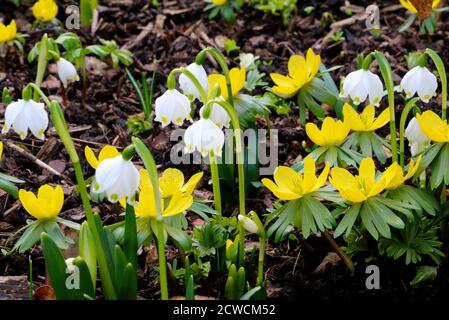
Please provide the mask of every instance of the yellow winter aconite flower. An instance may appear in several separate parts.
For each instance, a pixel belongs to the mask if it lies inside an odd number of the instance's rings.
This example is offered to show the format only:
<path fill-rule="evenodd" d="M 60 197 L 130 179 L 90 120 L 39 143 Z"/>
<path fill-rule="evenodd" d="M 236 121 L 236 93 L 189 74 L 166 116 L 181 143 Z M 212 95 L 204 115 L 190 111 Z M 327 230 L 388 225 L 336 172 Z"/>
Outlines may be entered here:
<path fill-rule="evenodd" d="M 180 170 L 170 168 L 165 170 L 159 180 L 161 196 L 160 202 L 161 200 L 162 215 L 165 217 L 177 215 L 188 209 L 193 204 L 193 198 L 192 194 L 194 189 L 201 178 L 204 172 L 195 173 L 184 185 L 184 176 Z M 157 218 L 156 203 L 153 191 L 154 190 L 147 170 L 141 168 L 140 173 L 141 178 L 140 189 L 138 200 L 135 205 L 135 210 L 136 216 L 144 218 Z M 124 199 L 120 201 L 124 207 L 127 204 Z"/>
<path fill-rule="evenodd" d="M 98 167 L 99 163 L 106 159 L 113 158 L 119 155 L 120 153 L 115 146 L 107 145 L 101 149 L 97 159 L 92 149 L 88 146 L 85 147 L 85 151 L 84 151 L 86 159 L 90 166 L 95 169 Z"/>
<path fill-rule="evenodd" d="M 232 68 L 229 73 L 230 80 L 232 93 L 234 97 L 242 90 L 245 84 L 246 78 L 246 72 L 245 68 Z M 218 74 L 211 74 L 208 76 L 209 88 L 209 94 L 216 84 L 220 85 L 221 93 L 222 97 L 226 99 L 228 98 L 228 92 L 226 84 L 226 79 L 224 75 Z"/>
<path fill-rule="evenodd" d="M 384 126 L 390 120 L 389 109 L 385 109 L 376 119 L 375 114 L 375 106 L 371 105 L 366 106 L 363 111 L 359 114 L 351 105 L 345 104 L 343 108 L 344 121 L 350 130 L 354 131 L 363 132 L 369 132 L 374 131 Z"/>
<path fill-rule="evenodd" d="M 449 126 L 446 120 L 442 120 L 437 114 L 429 110 L 415 116 L 419 123 L 422 132 L 431 140 L 435 142 L 441 143 L 445 143 L 449 142 Z"/>
<path fill-rule="evenodd" d="M 396 172 L 391 170 L 389 172 L 385 172 L 376 180 L 376 170 L 374 162 L 372 158 L 364 158 L 361 162 L 359 170 L 359 175 L 353 175 L 346 169 L 336 167 L 331 170 L 331 174 L 329 180 L 332 185 L 337 189 L 342 197 L 352 202 L 356 203 L 365 201 L 369 198 L 377 195 L 385 190 L 388 181 L 392 181 Z"/>
<path fill-rule="evenodd" d="M 316 144 L 320 146 L 336 146 L 340 144 L 347 136 L 350 130 L 348 126 L 343 122 L 339 120 L 335 120 L 330 117 L 326 117 L 322 124 L 321 130 L 313 123 L 306 123 L 306 132 L 308 137 Z"/>
<path fill-rule="evenodd" d="M 192 194 L 195 187 L 201 179 L 203 175 L 203 172 L 199 172 L 195 174 L 184 184 L 184 175 L 179 169 L 169 168 L 164 171 L 162 175 L 159 179 L 159 187 L 161 191 L 161 197 L 166 198 L 174 195 L 179 192 L 187 194 Z"/>
<path fill-rule="evenodd" d="M 2 23 L 0 21 L 0 44 L 3 43 L 5 43 L 11 41 L 15 39 L 17 34 L 17 28 L 15 20 L 12 20 L 8 26 L 6 26 Z"/>
<path fill-rule="evenodd" d="M 285 76 L 278 73 L 271 73 L 270 76 L 276 85 L 272 89 L 274 93 L 282 97 L 292 97 L 306 84 L 312 80 L 318 72 L 321 62 L 320 56 L 315 54 L 312 49 L 308 49 L 307 53 L 305 58 L 299 55 L 294 55 L 290 57 L 288 64 L 288 75 Z"/>
<path fill-rule="evenodd" d="M 418 169 L 422 158 L 422 156 L 419 156 L 416 162 L 412 159 L 409 164 L 408 171 L 405 175 L 401 166 L 396 162 L 395 162 L 386 169 L 384 173 L 389 179 L 386 183 L 385 189 L 391 190 L 395 189 L 399 187 L 407 180 L 414 176 Z"/>
<path fill-rule="evenodd" d="M 3 142 L 0 141 L 0 160 L 2 158 L 3 148 Z"/>
<path fill-rule="evenodd" d="M 54 188 L 47 184 L 40 187 L 38 191 L 37 198 L 34 193 L 21 189 L 19 192 L 19 198 L 24 208 L 30 215 L 39 220 L 43 220 L 52 219 L 56 217 L 61 211 L 63 206 L 64 200 L 64 195 L 62 187 L 58 185 Z"/>
<path fill-rule="evenodd" d="M 293 200 L 298 199 L 321 188 L 326 183 L 330 167 L 329 163 L 327 164 L 318 178 L 315 174 L 316 169 L 315 162 L 312 158 L 308 157 L 304 160 L 304 174 L 299 173 L 288 167 L 282 166 L 277 167 L 274 172 L 274 182 L 267 178 L 262 179 L 262 183 L 280 200 Z"/>
<path fill-rule="evenodd" d="M 38 21 L 43 22 L 48 22 L 54 19 L 56 16 L 58 12 L 58 7 L 55 1 L 53 0 L 39 0 L 33 5 L 32 10 L 34 16 Z"/>
<path fill-rule="evenodd" d="M 217 6 L 221 6 L 225 4 L 226 4 L 227 0 L 211 0 L 212 3 Z"/>
<path fill-rule="evenodd" d="M 418 10 L 416 8 L 410 0 L 400 0 L 400 2 L 404 8 L 405 8 L 415 14 L 418 14 Z M 433 0 L 432 4 L 432 8 L 435 8 L 440 2 L 440 0 Z"/>

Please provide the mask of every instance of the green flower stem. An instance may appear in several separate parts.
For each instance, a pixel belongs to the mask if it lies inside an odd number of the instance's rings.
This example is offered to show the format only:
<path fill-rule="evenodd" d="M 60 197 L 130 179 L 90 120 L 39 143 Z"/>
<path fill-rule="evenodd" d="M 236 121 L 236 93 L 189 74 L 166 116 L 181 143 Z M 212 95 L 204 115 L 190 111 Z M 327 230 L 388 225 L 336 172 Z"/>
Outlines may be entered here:
<path fill-rule="evenodd" d="M 209 107 L 212 103 L 216 103 L 223 107 L 229 115 L 234 131 L 235 138 L 236 144 L 235 150 L 238 169 L 239 193 L 239 213 L 244 216 L 246 215 L 245 210 L 245 192 L 244 161 L 242 141 L 242 132 L 237 114 L 233 107 L 227 102 L 223 100 L 214 100 L 207 103 Z"/>
<path fill-rule="evenodd" d="M 434 63 L 436 67 L 439 74 L 442 88 L 442 119 L 445 120 L 447 116 L 447 77 L 445 67 L 443 62 L 441 58 L 434 50 L 427 48 L 426 53 L 430 56 Z"/>
<path fill-rule="evenodd" d="M 207 94 L 204 89 L 201 85 L 196 77 L 186 68 L 174 68 L 170 73 L 167 79 L 167 87 L 170 89 L 174 89 L 176 84 L 175 79 L 175 74 L 178 73 L 182 73 L 188 77 L 192 82 L 194 84 L 201 96 L 202 103 L 206 103 L 207 99 Z"/>
<path fill-rule="evenodd" d="M 33 83 L 30 83 L 26 86 L 34 89 L 34 96 L 33 100 L 38 101 L 40 96 L 41 99 L 42 97 L 42 99 L 49 108 L 50 104 L 50 100 L 48 98 L 41 89 L 37 85 Z"/>
<path fill-rule="evenodd" d="M 156 206 L 157 236 L 158 256 L 159 262 L 159 277 L 161 292 L 161 300 L 168 300 L 168 295 L 167 272 L 165 252 L 165 239 L 164 222 L 162 212 L 161 201 L 156 200 Z M 154 198 L 157 199 L 161 199 L 159 188 L 157 168 L 153 157 L 151 153 L 144 143 L 138 137 L 133 137 L 132 140 L 136 150 L 143 162 L 149 174 L 153 186 Z"/>
<path fill-rule="evenodd" d="M 246 216 L 245 201 L 245 190 L 244 161 L 241 130 L 239 120 L 237 114 L 235 110 L 229 102 L 222 100 L 216 100 L 208 101 L 207 107 L 210 107 L 212 103 L 216 103 L 220 105 L 225 109 L 229 116 L 234 130 L 235 140 L 236 145 L 235 150 L 238 169 L 239 193 L 239 212 L 242 216 Z M 245 244 L 244 245 L 245 234 L 243 226 L 240 222 L 238 225 L 239 239 L 239 257 L 238 262 L 240 267 L 244 265 Z"/>
<path fill-rule="evenodd" d="M 398 162 L 397 146 L 396 133 L 395 114 L 394 93 L 394 85 L 392 75 L 391 67 L 384 55 L 378 51 L 374 51 L 374 55 L 377 62 L 380 68 L 382 76 L 383 77 L 388 94 L 388 99 L 390 115 L 390 134 L 392 153 L 392 162 Z"/>
<path fill-rule="evenodd" d="M 210 53 L 220 66 L 225 77 L 228 94 L 228 101 L 230 105 L 234 108 L 234 103 L 232 94 L 232 90 L 230 78 L 229 73 L 229 68 L 222 53 L 220 51 L 213 47 L 207 47 L 198 53 L 197 57 L 199 56 L 203 56 L 207 53 Z"/>
<path fill-rule="evenodd" d="M 405 126 L 408 115 L 410 111 L 414 108 L 415 108 L 417 112 L 420 112 L 419 108 L 416 106 L 416 102 L 420 99 L 418 98 L 414 98 L 409 101 L 408 101 L 403 110 L 401 114 L 400 123 L 399 133 L 400 155 L 400 164 L 402 168 L 404 168 L 405 156 Z"/>
<path fill-rule="evenodd" d="M 38 64 L 36 78 L 35 83 L 39 89 L 42 85 L 42 84 L 48 61 L 48 38 L 47 34 L 44 34 L 40 42 L 40 51 L 38 60 Z M 39 96 L 38 92 L 34 92 L 34 100 L 38 102 Z"/>
<path fill-rule="evenodd" d="M 159 269 L 160 284 L 161 294 L 161 300 L 168 300 L 168 293 L 167 274 L 167 270 L 165 252 L 164 226 L 164 221 L 157 219 L 157 243 L 158 247 Z"/>
<path fill-rule="evenodd" d="M 354 265 L 352 261 L 334 240 L 327 230 L 326 229 L 323 233 L 324 236 L 329 243 L 334 249 L 339 257 L 340 257 L 352 274 L 354 273 L 355 269 Z"/>
<path fill-rule="evenodd" d="M 54 101 L 48 105 L 55 128 L 69 155 L 73 165 L 78 185 L 79 192 L 85 212 L 86 218 L 93 235 L 98 256 L 98 262 L 101 275 L 105 298 L 110 299 L 116 299 L 117 297 L 115 290 L 113 286 L 112 277 L 108 265 L 104 249 L 100 239 L 100 231 L 93 215 L 85 182 L 78 155 L 74 146 L 73 141 L 70 136 L 61 108 L 58 102 Z"/>
<path fill-rule="evenodd" d="M 259 242 L 259 248 L 258 267 L 258 272 L 256 285 L 263 287 L 264 277 L 264 261 L 265 257 L 266 241 L 266 236 L 264 235 L 260 237 Z"/>
<path fill-rule="evenodd" d="M 222 210 L 221 195 L 220 186 L 219 175 L 218 166 L 215 154 L 212 151 L 209 155 L 210 161 L 210 165 L 212 180 L 214 198 L 215 210 L 219 213 L 220 217 L 222 214 Z"/>

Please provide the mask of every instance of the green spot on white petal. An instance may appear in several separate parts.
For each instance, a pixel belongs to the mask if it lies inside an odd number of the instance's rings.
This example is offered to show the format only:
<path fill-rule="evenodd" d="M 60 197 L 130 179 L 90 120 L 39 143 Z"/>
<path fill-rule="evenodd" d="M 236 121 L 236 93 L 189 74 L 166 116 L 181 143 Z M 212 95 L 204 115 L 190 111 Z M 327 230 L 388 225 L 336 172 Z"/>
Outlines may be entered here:
<path fill-rule="evenodd" d="M 162 117 L 161 119 L 163 124 L 164 122 L 164 124 L 168 122 L 168 119 L 166 117 Z"/>
<path fill-rule="evenodd" d="M 116 200 L 117 202 L 118 198 L 117 194 L 112 194 L 110 198 L 111 200 L 115 202 Z"/>
<path fill-rule="evenodd" d="M 377 96 L 374 100 L 374 103 L 378 103 L 380 100 Z"/>
<path fill-rule="evenodd" d="M 424 98 L 424 100 L 429 100 L 430 99 L 430 95 L 425 95 Z"/>
<path fill-rule="evenodd" d="M 181 123 L 182 122 L 182 118 L 180 117 L 179 116 L 176 120 L 177 123 Z"/>
<path fill-rule="evenodd" d="M 44 135 L 44 130 L 42 129 L 40 129 L 38 133 L 39 137 L 45 136 Z"/>
<path fill-rule="evenodd" d="M 360 102 L 360 98 L 358 97 L 356 97 L 352 100 L 356 103 L 359 103 Z"/>
<path fill-rule="evenodd" d="M 94 186 L 94 190 L 97 191 L 100 189 L 100 186 L 98 182 L 96 182 Z"/>
<path fill-rule="evenodd" d="M 19 135 L 21 139 L 24 139 L 25 137 L 25 132 L 24 131 L 20 131 Z"/>

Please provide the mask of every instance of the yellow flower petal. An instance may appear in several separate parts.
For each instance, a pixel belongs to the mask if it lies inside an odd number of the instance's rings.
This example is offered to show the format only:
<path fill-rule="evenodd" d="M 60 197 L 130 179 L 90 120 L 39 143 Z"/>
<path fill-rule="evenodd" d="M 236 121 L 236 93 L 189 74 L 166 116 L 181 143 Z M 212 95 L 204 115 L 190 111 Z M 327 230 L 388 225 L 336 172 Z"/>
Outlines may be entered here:
<path fill-rule="evenodd" d="M 188 181 L 181 189 L 182 192 L 187 195 L 191 195 L 199 181 L 201 180 L 203 176 L 203 172 L 199 172 L 195 174 L 188 180 Z"/>
<path fill-rule="evenodd" d="M 286 87 L 294 89 L 296 89 L 296 86 L 292 79 L 290 77 L 282 75 L 278 73 L 271 73 L 270 76 L 274 83 L 278 86 L 282 87 Z"/>
<path fill-rule="evenodd" d="M 229 76 L 231 84 L 232 95 L 235 96 L 240 92 L 244 87 L 246 79 L 246 72 L 245 68 L 232 68 L 229 73 Z"/>
<path fill-rule="evenodd" d="M 420 125 L 421 129 L 426 136 L 433 141 L 441 143 L 445 142 L 449 142 L 449 127 L 446 121 L 443 121 L 437 114 L 432 111 L 428 110 L 421 114 L 417 114 L 416 117 Z"/>
<path fill-rule="evenodd" d="M 101 150 L 98 157 L 99 161 L 100 162 L 101 162 L 106 159 L 113 158 L 119 155 L 120 155 L 120 153 L 117 149 L 116 147 L 109 145 L 105 145 Z"/>
<path fill-rule="evenodd" d="M 326 143 L 326 138 L 321 132 L 316 125 L 317 124 L 311 123 L 307 123 L 306 126 L 306 133 L 310 140 L 316 144 L 320 146 L 325 146 L 327 142 Z"/>
<path fill-rule="evenodd" d="M 308 69 L 306 63 L 306 61 L 304 57 L 299 55 L 295 55 L 291 56 L 288 62 L 288 72 L 290 77 L 294 79 L 300 78 L 304 78 L 304 80 L 308 78 L 308 74 L 307 76 L 306 73 Z"/>
<path fill-rule="evenodd" d="M 346 103 L 345 103 L 343 107 L 343 111 L 344 121 L 349 128 L 354 131 L 364 131 L 365 127 L 359 115 L 355 109 L 350 105 Z"/>
<path fill-rule="evenodd" d="M 347 170 L 342 168 L 337 167 L 333 167 L 331 171 L 331 175 L 329 179 L 329 182 L 338 190 L 357 188 L 358 183 L 354 176 Z"/>
<path fill-rule="evenodd" d="M 0 160 L 2 158 L 3 148 L 3 142 L 0 141 Z"/>
<path fill-rule="evenodd" d="M 184 175 L 179 169 L 169 168 L 164 171 L 162 175 L 159 179 L 159 186 L 161 193 L 162 198 L 169 197 L 180 191 L 184 183 Z"/>
<path fill-rule="evenodd" d="M 370 189 L 368 188 L 374 183 L 376 170 L 374 162 L 372 158 L 364 158 L 361 162 L 359 169 L 359 182 L 364 184 L 366 189 Z"/>
<path fill-rule="evenodd" d="M 64 201 L 64 195 L 63 190 L 61 186 L 57 186 L 54 188 L 48 185 L 44 185 L 39 188 L 37 197 L 31 192 L 29 192 L 23 189 L 19 190 L 19 198 L 23 206 L 27 212 L 38 220 L 49 219 L 55 218 L 59 214 L 62 209 Z"/>
<path fill-rule="evenodd" d="M 317 178 L 315 173 L 316 169 L 314 160 L 310 157 L 306 157 L 304 161 L 304 165 L 303 186 L 303 193 L 308 193 L 313 192 L 317 182 Z"/>
<path fill-rule="evenodd" d="M 228 94 L 225 76 L 220 74 L 211 74 L 208 76 L 209 90 L 208 94 L 209 96 L 212 90 L 215 86 L 217 83 L 219 86 L 221 91 L 221 95 L 224 99 L 228 99 Z"/>
<path fill-rule="evenodd" d="M 14 40 L 16 37 L 17 32 L 17 28 L 15 20 L 12 20 L 8 26 L 6 26 L 2 23 L 0 23 L 0 43 L 5 43 Z"/>
<path fill-rule="evenodd" d="M 279 199 L 282 200 L 290 200 L 299 199 L 298 195 L 294 193 L 288 189 L 282 189 L 277 186 L 273 181 L 267 178 L 263 178 L 261 182 Z"/>
<path fill-rule="evenodd" d="M 390 120 L 390 111 L 388 108 L 381 112 L 381 113 L 373 123 L 371 127 L 370 126 L 371 131 L 374 131 L 386 125 Z"/>
<path fill-rule="evenodd" d="M 84 151 L 85 157 L 90 166 L 95 169 L 98 167 L 99 163 L 99 162 L 92 149 L 88 146 L 86 146 Z"/>
<path fill-rule="evenodd" d="M 165 209 L 163 213 L 164 216 L 173 216 L 181 213 L 188 209 L 189 209 L 193 202 L 193 197 L 190 195 L 185 195 L 180 192 L 176 192 L 178 193 L 174 194 L 170 201 L 168 206 Z"/>
<path fill-rule="evenodd" d="M 34 16 L 38 21 L 43 22 L 48 22 L 54 19 L 56 16 L 58 12 L 58 7 L 55 1 L 53 0 L 40 0 L 34 4 L 32 8 L 32 12 Z"/>
<path fill-rule="evenodd" d="M 326 182 L 329 174 L 330 168 L 330 164 L 328 163 L 326 163 L 325 167 L 318 178 L 315 186 L 315 190 L 319 189 L 320 188 L 325 185 Z"/>
<path fill-rule="evenodd" d="M 408 10 L 415 14 L 419 13 L 418 12 L 417 10 L 412 3 L 408 0 L 400 0 L 401 5 Z"/>

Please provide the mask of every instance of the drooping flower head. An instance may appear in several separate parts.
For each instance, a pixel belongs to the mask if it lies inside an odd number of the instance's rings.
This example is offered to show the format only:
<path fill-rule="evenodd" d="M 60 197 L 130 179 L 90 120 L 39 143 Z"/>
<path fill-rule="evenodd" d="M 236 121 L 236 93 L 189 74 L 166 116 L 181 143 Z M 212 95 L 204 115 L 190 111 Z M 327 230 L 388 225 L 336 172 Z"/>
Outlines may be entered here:
<path fill-rule="evenodd" d="M 342 143 L 348 135 L 349 131 L 349 127 L 343 122 L 339 120 L 335 120 L 330 117 L 325 117 L 320 130 L 315 123 L 306 123 L 306 132 L 308 137 L 316 144 L 320 146 L 336 146 Z"/>
<path fill-rule="evenodd" d="M 189 99 L 185 95 L 181 94 L 178 90 L 174 89 L 168 89 L 167 91 L 155 100 L 155 120 L 161 123 L 163 128 L 170 124 L 170 122 L 179 126 L 182 125 L 185 119 L 191 120 L 190 111 L 191 113 L 191 107 Z"/>
<path fill-rule="evenodd" d="M 113 158 L 119 155 L 120 155 L 120 153 L 117 149 L 116 147 L 109 145 L 105 145 L 100 151 L 97 159 L 92 149 L 88 146 L 85 147 L 85 151 L 84 151 L 86 159 L 89 164 L 92 168 L 96 169 L 101 162 L 106 159 Z"/>
<path fill-rule="evenodd" d="M 186 68 L 198 81 L 200 85 L 204 90 L 207 93 L 209 89 L 209 85 L 208 78 L 207 74 L 203 66 L 198 64 L 195 62 L 186 67 Z M 179 85 L 183 93 L 188 96 L 190 95 L 196 99 L 201 99 L 201 95 L 197 88 L 191 80 L 182 72 L 179 78 Z"/>
<path fill-rule="evenodd" d="M 206 119 L 202 118 L 197 121 L 188 127 L 184 134 L 184 143 L 185 145 L 184 152 L 188 153 L 192 153 L 196 150 L 200 152 L 203 156 L 207 156 L 211 151 L 217 156 L 221 156 L 222 149 L 224 142 L 224 132 L 210 119 Z"/>
<path fill-rule="evenodd" d="M 2 23 L 0 21 L 0 44 L 6 43 L 11 41 L 15 39 L 17 34 L 17 29 L 15 20 L 12 20 L 8 26 L 6 26 Z"/>
<path fill-rule="evenodd" d="M 62 187 L 58 185 L 54 188 L 47 184 L 40 187 L 38 191 L 37 198 L 34 193 L 27 191 L 23 189 L 19 190 L 19 198 L 24 208 L 30 215 L 39 220 L 46 220 L 56 218 L 61 211 L 63 206 L 64 200 L 64 193 Z"/>
<path fill-rule="evenodd" d="M 77 71 L 74 65 L 70 62 L 63 58 L 60 58 L 57 62 L 57 69 L 58 75 L 65 88 L 70 84 L 74 82 L 79 81 L 79 77 L 77 73 Z"/>
<path fill-rule="evenodd" d="M 3 134 L 7 133 L 10 129 L 12 127 L 15 132 L 19 135 L 22 140 L 26 138 L 29 129 L 35 137 L 41 140 L 45 139 L 44 133 L 48 126 L 48 115 L 44 108 L 44 103 L 38 103 L 32 100 L 27 100 L 19 99 L 19 100 L 8 105 L 5 112 L 5 123 L 2 129 Z"/>
<path fill-rule="evenodd" d="M 404 91 L 406 95 L 407 99 L 409 99 L 417 93 L 419 97 L 423 102 L 427 103 L 431 98 L 435 96 L 438 85 L 436 76 L 431 72 L 424 66 L 416 66 L 405 74 L 405 75 L 401 81 L 399 89 Z"/>
<path fill-rule="evenodd" d="M 34 16 L 38 21 L 43 22 L 49 22 L 55 18 L 58 12 L 58 7 L 55 1 L 53 0 L 39 0 L 33 5 L 32 10 Z"/>
<path fill-rule="evenodd" d="M 246 79 L 246 70 L 243 68 L 232 68 L 229 72 L 230 83 L 231 83 L 232 96 L 235 97 L 244 87 Z M 222 97 L 225 99 L 227 99 L 229 95 L 227 88 L 225 75 L 219 74 L 211 74 L 208 76 L 209 88 L 209 94 L 216 84 L 218 84 L 220 88 Z"/>
<path fill-rule="evenodd" d="M 305 59 L 302 55 L 294 55 L 290 57 L 288 64 L 288 75 L 285 76 L 277 73 L 271 73 L 270 76 L 275 85 L 272 89 L 275 94 L 285 98 L 294 96 L 302 87 L 313 79 L 318 72 L 321 62 L 320 56 L 315 54 L 312 49 L 308 49 Z"/>
<path fill-rule="evenodd" d="M 416 161 L 416 163 L 412 158 L 409 164 L 407 173 L 404 176 L 404 172 L 401 166 L 396 162 L 391 165 L 385 170 L 384 174 L 389 178 L 386 183 L 385 189 L 392 190 L 397 188 L 404 184 L 404 182 L 414 176 L 418 169 L 422 158 L 420 155 Z"/>
<path fill-rule="evenodd" d="M 428 110 L 421 114 L 417 114 L 416 118 L 422 131 L 429 139 L 435 142 L 441 143 L 445 143 L 449 142 L 449 126 L 446 120 L 442 120 L 435 112 Z"/>
<path fill-rule="evenodd" d="M 114 203 L 126 197 L 128 203 L 133 205 L 135 201 L 135 195 L 138 189 L 140 181 L 140 176 L 138 171 L 130 159 L 125 159 L 123 155 L 119 154 L 118 156 L 101 161 L 96 169 L 95 174 L 94 191 L 97 193 L 104 193 L 110 202 Z"/>
<path fill-rule="evenodd" d="M 282 166 L 277 167 L 274 172 L 274 182 L 267 178 L 262 179 L 262 183 L 280 200 L 293 200 L 298 199 L 319 189 L 326 183 L 330 167 L 328 162 L 318 178 L 316 175 L 316 169 L 315 162 L 311 157 L 307 157 L 304 161 L 304 174 L 299 173 L 288 167 Z"/>
<path fill-rule="evenodd" d="M 376 119 L 375 114 L 375 106 L 371 105 L 366 106 L 360 114 L 350 105 L 346 103 L 343 107 L 344 122 L 348 126 L 350 130 L 358 132 L 371 132 L 376 130 L 382 127 L 387 124 L 390 119 L 389 110 L 385 109 Z"/>
<path fill-rule="evenodd" d="M 342 197 L 354 203 L 362 202 L 384 191 L 387 186 L 387 182 L 393 180 L 393 176 L 397 173 L 393 171 L 385 172 L 376 179 L 376 170 L 374 162 L 372 158 L 364 158 L 361 162 L 359 169 L 358 175 L 352 175 L 348 170 L 337 167 L 332 168 L 329 180 L 332 185 L 337 189 Z"/>
<path fill-rule="evenodd" d="M 349 96 L 356 105 L 357 105 L 363 102 L 369 97 L 369 103 L 373 105 L 378 106 L 384 94 L 383 85 L 380 79 L 377 75 L 366 69 L 359 69 L 359 70 L 349 73 L 344 80 L 343 85 L 343 89 L 340 95 L 345 98 Z"/>
<path fill-rule="evenodd" d="M 409 122 L 405 130 L 405 137 L 408 139 L 412 156 L 414 156 L 423 151 L 426 146 L 430 143 L 430 139 L 423 133 L 416 117 L 413 117 Z"/>
<path fill-rule="evenodd" d="M 229 115 L 225 109 L 219 104 L 217 103 L 213 103 L 215 104 L 212 104 L 209 116 L 209 119 L 213 121 L 220 129 L 224 126 L 224 127 L 229 128 L 231 121 Z M 205 108 L 205 106 L 203 106 L 200 110 L 200 114 L 202 114 Z"/>

